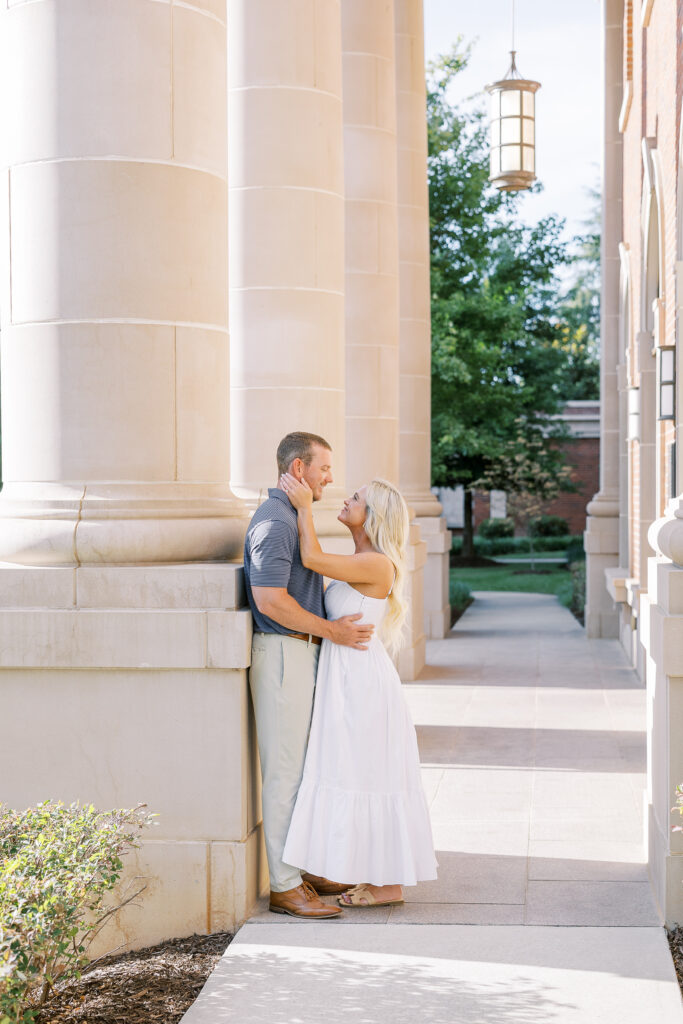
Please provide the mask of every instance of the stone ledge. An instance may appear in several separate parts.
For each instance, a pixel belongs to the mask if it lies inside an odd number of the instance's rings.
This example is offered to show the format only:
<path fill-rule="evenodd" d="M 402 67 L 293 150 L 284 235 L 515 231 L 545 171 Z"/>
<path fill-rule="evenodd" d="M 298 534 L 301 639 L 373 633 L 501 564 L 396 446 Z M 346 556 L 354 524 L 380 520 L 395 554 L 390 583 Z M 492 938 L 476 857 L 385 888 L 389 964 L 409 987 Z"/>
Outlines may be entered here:
<path fill-rule="evenodd" d="M 75 606 L 76 579 L 74 567 L 47 567 L 27 566 L 0 562 L 0 604 L 4 607 L 25 608 L 23 607 L 66 609 Z"/>
<path fill-rule="evenodd" d="M 75 570 L 76 590 L 76 603 L 80 608 L 214 609 L 233 610 L 245 606 L 245 595 L 242 564 L 232 563 L 188 563 L 162 566 L 82 566 Z"/>
<path fill-rule="evenodd" d="M 0 668 L 167 668 L 171 669 L 217 667 L 236 669 L 249 667 L 250 662 L 251 636 L 251 613 L 247 610 L 212 613 L 199 610 L 45 609 L 0 609 Z"/>
<path fill-rule="evenodd" d="M 6 562 L 0 564 L 0 608 L 69 609 L 75 608 L 168 609 L 239 609 L 246 604 L 242 564 L 224 562 L 134 566 L 104 565 L 100 566 L 56 567 L 28 566 Z"/>
<path fill-rule="evenodd" d="M 609 594 L 616 603 L 622 604 L 627 602 L 627 594 L 626 585 L 629 578 L 629 570 L 618 566 L 617 568 L 606 568 L 604 572 L 607 590 Z"/>

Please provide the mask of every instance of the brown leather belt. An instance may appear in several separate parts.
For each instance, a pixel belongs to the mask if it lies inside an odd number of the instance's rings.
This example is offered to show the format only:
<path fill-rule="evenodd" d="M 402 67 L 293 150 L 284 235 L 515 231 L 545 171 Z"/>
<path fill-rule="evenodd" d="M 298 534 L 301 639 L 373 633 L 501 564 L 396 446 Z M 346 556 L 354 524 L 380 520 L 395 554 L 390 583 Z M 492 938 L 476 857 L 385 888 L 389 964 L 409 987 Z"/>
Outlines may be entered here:
<path fill-rule="evenodd" d="M 294 632 L 290 632 L 285 635 L 290 637 L 317 645 L 319 645 L 323 642 L 321 637 L 310 634 Z"/>
<path fill-rule="evenodd" d="M 265 635 L 284 635 L 316 645 L 319 645 L 323 642 L 321 637 L 310 634 L 295 632 L 289 632 L 285 634 L 262 634 Z M 259 633 L 262 631 L 257 631 L 255 632 Z"/>

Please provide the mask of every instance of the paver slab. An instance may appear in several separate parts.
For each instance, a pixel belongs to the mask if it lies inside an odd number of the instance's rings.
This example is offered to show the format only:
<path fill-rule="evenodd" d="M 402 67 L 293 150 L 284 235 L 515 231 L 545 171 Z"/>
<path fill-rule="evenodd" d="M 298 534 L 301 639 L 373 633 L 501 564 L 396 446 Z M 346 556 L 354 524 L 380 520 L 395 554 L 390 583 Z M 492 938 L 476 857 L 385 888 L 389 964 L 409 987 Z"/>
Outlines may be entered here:
<path fill-rule="evenodd" d="M 683 1024 L 683 1009 L 663 930 L 656 928 L 616 928 L 476 927 L 457 925 L 342 925 L 336 922 L 294 923 L 290 926 L 249 924 L 242 928 L 184 1019 L 182 1024 L 343 1024 L 581 1024 Z"/>

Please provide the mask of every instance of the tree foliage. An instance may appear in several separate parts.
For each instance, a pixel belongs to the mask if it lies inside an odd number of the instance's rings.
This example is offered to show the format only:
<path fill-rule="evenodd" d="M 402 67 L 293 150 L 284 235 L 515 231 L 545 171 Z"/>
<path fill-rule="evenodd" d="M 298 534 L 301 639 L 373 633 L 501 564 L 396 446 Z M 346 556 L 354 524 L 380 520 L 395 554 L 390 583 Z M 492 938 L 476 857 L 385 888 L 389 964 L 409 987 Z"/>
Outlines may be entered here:
<path fill-rule="evenodd" d="M 432 392 L 433 482 L 444 487 L 462 483 L 467 489 L 494 477 L 507 492 L 517 487 L 516 474 L 510 474 L 511 451 L 533 447 L 533 463 L 544 477 L 562 478 L 563 455 L 554 441 L 565 434 L 557 416 L 566 400 L 580 390 L 584 368 L 579 345 L 589 346 L 583 323 L 587 304 L 594 315 L 588 277 L 562 300 L 556 271 L 571 262 L 569 247 L 562 239 L 563 222 L 552 215 L 529 227 L 516 216 L 518 196 L 493 189 L 489 183 L 487 128 L 482 112 L 457 110 L 448 99 L 449 86 L 468 60 L 469 51 L 459 41 L 452 53 L 431 65 L 427 107 L 428 117 L 432 308 Z"/>

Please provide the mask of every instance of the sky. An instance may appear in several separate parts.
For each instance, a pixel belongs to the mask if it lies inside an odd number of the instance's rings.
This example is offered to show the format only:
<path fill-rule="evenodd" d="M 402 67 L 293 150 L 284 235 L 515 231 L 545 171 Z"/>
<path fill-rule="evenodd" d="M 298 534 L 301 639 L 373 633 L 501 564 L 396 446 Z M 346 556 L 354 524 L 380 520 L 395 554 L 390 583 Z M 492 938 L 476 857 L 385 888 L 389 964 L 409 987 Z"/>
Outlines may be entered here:
<path fill-rule="evenodd" d="M 515 0 L 517 66 L 523 77 L 542 82 L 536 98 L 536 172 L 545 189 L 538 195 L 524 194 L 520 214 L 531 223 L 552 212 L 567 219 L 566 237 L 585 232 L 584 222 L 591 214 L 592 202 L 586 190 L 600 185 L 602 142 L 602 95 L 601 0 Z M 512 0 L 424 0 L 426 57 L 428 61 L 448 51 L 459 35 L 475 43 L 469 67 L 454 82 L 452 98 L 456 103 L 481 92 L 486 84 L 504 77 L 510 64 Z"/>

